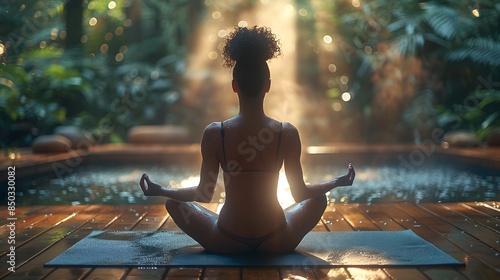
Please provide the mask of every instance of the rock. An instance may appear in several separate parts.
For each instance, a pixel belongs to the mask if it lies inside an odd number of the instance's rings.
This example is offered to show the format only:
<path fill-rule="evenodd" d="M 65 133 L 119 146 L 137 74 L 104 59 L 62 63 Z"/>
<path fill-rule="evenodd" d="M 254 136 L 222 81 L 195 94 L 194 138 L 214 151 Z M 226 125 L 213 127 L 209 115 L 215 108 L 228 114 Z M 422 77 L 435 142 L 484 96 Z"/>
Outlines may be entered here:
<path fill-rule="evenodd" d="M 469 131 L 453 131 L 446 133 L 444 137 L 443 138 L 443 142 L 447 142 L 449 147 L 459 147 L 463 148 L 468 147 L 475 147 L 479 144 L 474 133 Z"/>
<path fill-rule="evenodd" d="M 63 136 L 59 135 L 43 135 L 35 138 L 32 144 L 32 149 L 34 153 L 65 153 L 72 150 L 71 147 L 71 141 L 67 138 Z"/>
<path fill-rule="evenodd" d="M 500 128 L 494 128 L 496 129 L 492 129 L 488 134 L 485 139 L 486 144 L 489 146 L 500 146 Z"/>
<path fill-rule="evenodd" d="M 169 125 L 160 125 L 156 126 L 139 126 L 131 128 L 128 132 L 128 140 L 130 143 L 141 144 L 172 144 L 187 143 L 189 140 L 189 133 L 187 129 L 183 127 L 179 126 Z"/>
<path fill-rule="evenodd" d="M 87 149 L 94 144 L 94 140 L 90 134 L 82 132 L 78 127 L 74 126 L 59 126 L 54 129 L 54 134 L 60 135 L 65 137 L 71 141 L 71 149 Z"/>

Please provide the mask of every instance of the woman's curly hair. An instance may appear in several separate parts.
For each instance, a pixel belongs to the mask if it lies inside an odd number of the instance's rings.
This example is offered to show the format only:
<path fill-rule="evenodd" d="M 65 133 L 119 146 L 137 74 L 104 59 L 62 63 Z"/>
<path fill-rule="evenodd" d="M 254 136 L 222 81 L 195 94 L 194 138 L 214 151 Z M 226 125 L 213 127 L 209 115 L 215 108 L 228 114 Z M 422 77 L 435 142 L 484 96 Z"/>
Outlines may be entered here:
<path fill-rule="evenodd" d="M 255 26 L 249 30 L 247 27 L 236 27 L 234 32 L 230 33 L 228 37 L 225 41 L 225 44 L 222 55 L 223 65 L 227 67 L 233 67 L 238 62 L 264 62 L 272 58 L 275 58 L 281 55 L 280 43 L 275 34 L 272 33 L 270 28 L 266 27 L 259 27 Z"/>

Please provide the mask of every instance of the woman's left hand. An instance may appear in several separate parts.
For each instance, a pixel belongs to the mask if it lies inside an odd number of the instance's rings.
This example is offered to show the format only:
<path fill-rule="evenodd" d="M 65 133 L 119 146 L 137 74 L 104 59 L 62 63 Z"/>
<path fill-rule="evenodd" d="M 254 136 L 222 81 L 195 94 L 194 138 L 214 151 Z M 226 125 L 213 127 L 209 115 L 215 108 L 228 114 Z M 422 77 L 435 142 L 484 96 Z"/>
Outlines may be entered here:
<path fill-rule="evenodd" d="M 151 181 L 149 177 L 146 173 L 144 173 L 141 178 L 140 182 L 140 186 L 145 196 L 162 196 L 163 194 L 163 190 L 162 186 L 156 183 Z"/>
<path fill-rule="evenodd" d="M 337 186 L 351 186 L 353 183 L 355 176 L 355 171 L 352 165 L 353 164 L 349 164 L 348 169 L 348 173 L 344 175 L 336 177 L 335 180 Z"/>

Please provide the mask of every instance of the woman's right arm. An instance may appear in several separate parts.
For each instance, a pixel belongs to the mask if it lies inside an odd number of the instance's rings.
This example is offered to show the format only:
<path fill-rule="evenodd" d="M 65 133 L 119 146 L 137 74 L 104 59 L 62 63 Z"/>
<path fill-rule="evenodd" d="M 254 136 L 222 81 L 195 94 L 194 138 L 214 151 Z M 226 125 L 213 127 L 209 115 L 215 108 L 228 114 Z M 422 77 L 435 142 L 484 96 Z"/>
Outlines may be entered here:
<path fill-rule="evenodd" d="M 217 156 L 217 148 L 216 144 L 220 142 L 217 137 L 220 137 L 219 125 L 212 123 L 205 128 L 201 142 L 202 164 L 200 174 L 200 180 L 198 186 L 174 189 L 167 187 L 163 187 L 159 184 L 152 181 L 147 174 L 143 174 L 140 180 L 140 186 L 145 196 L 162 196 L 181 201 L 187 201 L 210 202 L 213 196 L 218 176 L 219 168 L 219 162 Z"/>
<path fill-rule="evenodd" d="M 352 185 L 355 175 L 354 169 L 351 164 L 349 164 L 348 171 L 345 175 L 340 176 L 330 181 L 324 183 L 312 185 L 306 185 L 303 179 L 303 174 L 300 160 L 301 152 L 301 141 L 297 129 L 292 125 L 288 124 L 286 131 L 286 143 L 286 153 L 284 159 L 284 163 L 286 176 L 291 189 L 291 193 L 295 201 L 298 202 L 302 201 L 306 199 L 316 197 L 324 194 L 334 188 L 341 186 L 348 186 Z"/>

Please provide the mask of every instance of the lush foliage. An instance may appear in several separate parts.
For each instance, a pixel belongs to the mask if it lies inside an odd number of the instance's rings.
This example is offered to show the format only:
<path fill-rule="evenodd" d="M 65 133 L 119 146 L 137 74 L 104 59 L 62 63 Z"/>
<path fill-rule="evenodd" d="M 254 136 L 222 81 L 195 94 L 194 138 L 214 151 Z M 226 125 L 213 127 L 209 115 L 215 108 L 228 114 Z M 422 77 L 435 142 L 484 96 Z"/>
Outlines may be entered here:
<path fill-rule="evenodd" d="M 22 4 L 12 1 L 0 8 L 0 42 L 2 49 L 0 61 L 0 122 L 2 126 L 1 145 L 28 146 L 36 135 L 50 134 L 55 126 L 66 124 L 77 125 L 93 133 L 99 141 L 123 141 L 129 127 L 136 124 L 152 124 L 178 121 L 169 108 L 180 99 L 178 72 L 182 71 L 191 11 L 187 1 L 166 1 L 153 0 L 135 1 L 73 0 L 69 1 L 55 0 L 39 0 Z M 65 7 L 71 2 L 81 3 L 82 35 L 77 34 L 78 42 L 71 44 L 69 38 L 75 30 L 67 21 Z"/>
<path fill-rule="evenodd" d="M 365 1 L 337 0 L 331 8 L 332 20 L 344 42 L 349 47 L 353 81 L 350 87 L 357 95 L 355 101 L 359 107 L 364 109 L 367 126 L 383 127 L 383 123 L 392 121 L 387 117 L 390 112 L 385 107 L 387 100 L 397 98 L 401 101 L 398 105 L 407 108 L 402 112 L 395 110 L 399 123 L 404 125 L 399 127 L 413 130 L 414 140 L 418 142 L 425 130 L 447 122 L 452 114 L 461 121 L 460 129 L 466 127 L 477 132 L 480 138 L 484 138 L 485 126 L 489 129 L 498 125 L 498 115 L 490 110 L 499 104 L 495 92 L 499 88 L 500 74 L 498 69 L 500 56 L 500 5 L 493 0 L 473 1 L 427 1 L 405 0 L 401 1 L 387 0 Z M 391 96 L 386 93 L 394 89 L 394 85 L 401 85 L 399 90 Z M 377 118 L 376 107 L 384 107 L 381 113 L 383 117 Z M 472 99 L 479 101 L 472 106 L 464 104 Z M 447 130 L 457 126 L 444 125 Z M 388 79 L 394 81 L 387 86 Z M 489 98 L 484 97 L 485 89 Z M 404 98 L 405 94 L 412 98 Z"/>

